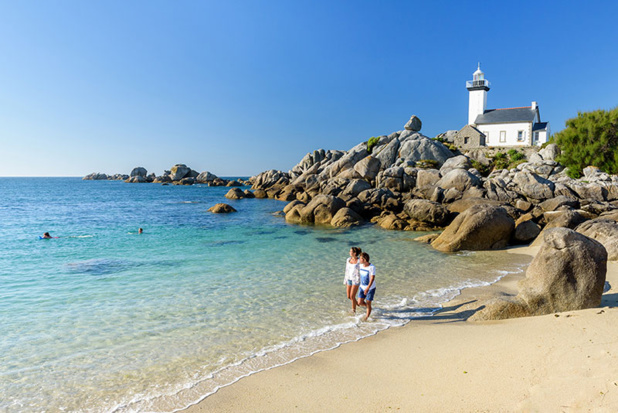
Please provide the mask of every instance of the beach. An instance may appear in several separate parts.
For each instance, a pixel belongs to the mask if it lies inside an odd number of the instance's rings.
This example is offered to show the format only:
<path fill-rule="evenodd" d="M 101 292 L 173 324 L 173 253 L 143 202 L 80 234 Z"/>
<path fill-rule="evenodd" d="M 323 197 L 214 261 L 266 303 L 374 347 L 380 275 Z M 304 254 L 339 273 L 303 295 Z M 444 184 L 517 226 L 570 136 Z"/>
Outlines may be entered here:
<path fill-rule="evenodd" d="M 486 299 L 504 294 L 516 294 L 518 282 L 525 274 L 510 274 L 488 287 L 466 289 L 457 297 L 444 305 L 443 311 L 431 317 L 413 320 L 403 327 L 388 329 L 370 337 L 301 359 L 287 365 L 254 374 L 220 390 L 185 411 L 192 413 L 250 411 L 254 412 L 325 411 L 350 412 L 360 410 L 374 412 L 396 411 L 417 412 L 494 412 L 498 411 L 549 412 L 615 412 L 618 408 L 618 263 L 608 262 L 607 280 L 612 288 L 603 295 L 601 307 L 542 316 L 483 322 L 465 321 Z M 537 250 L 530 247 L 509 248 L 508 253 L 534 255 Z"/>

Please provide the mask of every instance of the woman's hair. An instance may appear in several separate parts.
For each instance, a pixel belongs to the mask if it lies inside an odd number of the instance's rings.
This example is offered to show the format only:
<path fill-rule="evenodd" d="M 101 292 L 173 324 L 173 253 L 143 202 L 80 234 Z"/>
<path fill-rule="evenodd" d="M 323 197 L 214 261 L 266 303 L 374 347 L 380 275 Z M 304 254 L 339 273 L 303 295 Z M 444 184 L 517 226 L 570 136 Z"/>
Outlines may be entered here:
<path fill-rule="evenodd" d="M 362 252 L 360 255 L 362 259 L 363 257 L 365 261 L 369 263 L 370 261 L 369 253 L 368 255 L 366 252 Z"/>
<path fill-rule="evenodd" d="M 362 252 L 360 248 L 358 247 L 351 247 L 351 251 L 358 257 L 361 253 Z"/>

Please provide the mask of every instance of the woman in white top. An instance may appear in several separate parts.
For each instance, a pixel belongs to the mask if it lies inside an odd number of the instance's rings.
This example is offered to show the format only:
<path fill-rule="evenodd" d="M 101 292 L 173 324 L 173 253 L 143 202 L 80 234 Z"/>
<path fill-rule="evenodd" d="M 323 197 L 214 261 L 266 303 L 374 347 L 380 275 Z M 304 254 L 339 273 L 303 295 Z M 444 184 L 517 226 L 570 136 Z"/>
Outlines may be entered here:
<path fill-rule="evenodd" d="M 360 284 L 359 263 L 359 256 L 361 253 L 361 249 L 357 247 L 352 247 L 349 252 L 350 256 L 346 261 L 344 284 L 346 287 L 347 298 L 352 301 L 352 312 L 355 313 L 357 305 L 356 296 Z"/>

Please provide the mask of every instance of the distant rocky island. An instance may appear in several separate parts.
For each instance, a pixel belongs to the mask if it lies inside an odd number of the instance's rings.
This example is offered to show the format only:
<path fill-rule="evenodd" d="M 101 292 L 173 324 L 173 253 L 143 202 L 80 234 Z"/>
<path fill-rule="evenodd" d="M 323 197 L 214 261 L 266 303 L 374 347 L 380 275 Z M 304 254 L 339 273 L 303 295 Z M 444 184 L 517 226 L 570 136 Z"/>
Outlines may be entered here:
<path fill-rule="evenodd" d="M 213 174 L 207 171 L 201 173 L 194 170 L 184 164 L 176 164 L 169 170 L 165 170 L 162 175 L 157 176 L 153 173 L 149 174 L 147 170 L 143 167 L 137 167 L 133 169 L 129 175 L 121 174 L 108 175 L 104 173 L 92 173 L 82 178 L 84 180 L 121 180 L 130 183 L 154 183 L 180 185 L 184 185 L 205 184 L 209 186 L 241 186 L 249 184 L 242 179 L 236 180 L 228 180 L 220 178 Z"/>

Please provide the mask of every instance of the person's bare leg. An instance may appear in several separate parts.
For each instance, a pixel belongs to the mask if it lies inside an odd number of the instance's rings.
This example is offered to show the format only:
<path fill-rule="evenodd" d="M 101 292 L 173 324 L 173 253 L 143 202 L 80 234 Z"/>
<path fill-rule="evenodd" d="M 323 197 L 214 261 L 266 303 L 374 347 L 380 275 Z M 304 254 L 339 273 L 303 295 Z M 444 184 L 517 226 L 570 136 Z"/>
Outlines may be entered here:
<path fill-rule="evenodd" d="M 353 286 L 352 285 L 346 284 L 346 290 L 347 298 L 350 299 L 351 299 L 355 296 L 351 295 L 351 292 L 353 288 Z"/>
<path fill-rule="evenodd" d="M 366 317 L 365 316 L 364 321 L 367 321 L 372 311 L 372 301 L 366 301 L 367 310 Z"/>
<path fill-rule="evenodd" d="M 357 285 L 352 285 L 350 299 L 352 303 L 352 312 L 355 313 L 356 311 L 357 304 L 356 299 L 356 295 L 358 291 L 359 286 Z"/>

